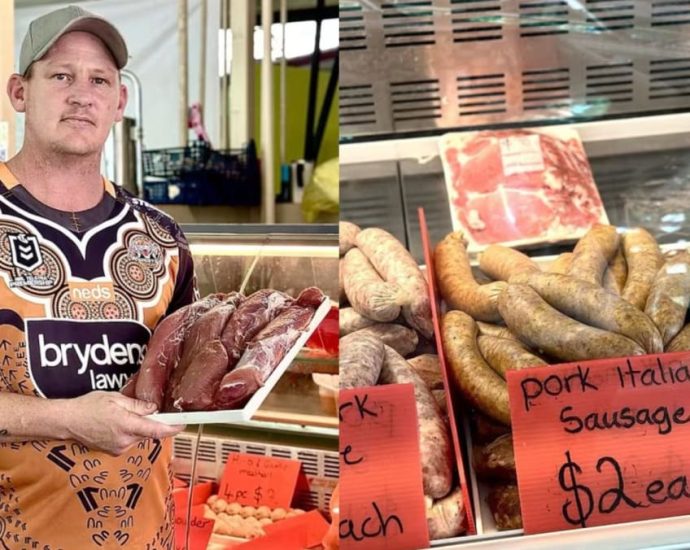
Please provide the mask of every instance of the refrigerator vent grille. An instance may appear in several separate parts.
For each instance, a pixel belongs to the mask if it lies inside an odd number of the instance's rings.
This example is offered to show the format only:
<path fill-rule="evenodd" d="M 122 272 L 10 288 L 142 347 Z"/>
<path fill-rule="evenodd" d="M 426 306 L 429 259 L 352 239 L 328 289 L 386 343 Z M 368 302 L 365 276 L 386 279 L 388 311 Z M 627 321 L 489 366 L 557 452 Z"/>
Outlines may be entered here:
<path fill-rule="evenodd" d="M 457 94 L 460 116 L 494 113 L 504 113 L 506 110 L 506 100 L 505 77 L 503 74 L 489 74 L 487 75 L 465 76 L 457 76 Z"/>
<path fill-rule="evenodd" d="M 385 44 L 386 48 L 392 48 L 435 44 L 432 0 L 402 0 L 395 2 L 385 2 L 381 4 Z"/>
<path fill-rule="evenodd" d="M 530 0 L 532 1 L 520 3 L 520 35 L 524 37 L 560 34 L 564 34 L 569 32 L 569 17 L 568 5 L 565 0 Z"/>
<path fill-rule="evenodd" d="M 690 24 L 690 0 L 652 0 L 652 13 L 651 26 L 673 26 Z"/>
<path fill-rule="evenodd" d="M 391 82 L 391 96 L 393 117 L 395 122 L 414 120 L 434 119 L 441 117 L 441 105 L 440 92 L 438 80 L 420 80 L 422 81 L 396 82 Z"/>

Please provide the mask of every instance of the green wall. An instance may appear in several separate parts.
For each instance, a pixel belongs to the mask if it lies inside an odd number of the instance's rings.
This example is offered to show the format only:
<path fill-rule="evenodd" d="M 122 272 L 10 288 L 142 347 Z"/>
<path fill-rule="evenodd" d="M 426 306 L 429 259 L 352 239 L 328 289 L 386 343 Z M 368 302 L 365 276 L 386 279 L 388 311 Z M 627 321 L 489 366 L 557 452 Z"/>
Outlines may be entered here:
<path fill-rule="evenodd" d="M 287 110 L 286 125 L 286 161 L 289 162 L 303 158 L 309 88 L 309 67 L 288 67 L 286 69 Z M 318 158 L 317 164 L 338 156 L 339 131 L 338 126 L 338 95 L 337 90 L 330 111 Z M 280 103 L 279 98 L 280 80 L 280 72 L 279 65 L 274 65 L 274 87 L 275 143 L 276 166 L 275 177 L 277 194 L 280 188 Z M 261 134 L 260 92 L 261 78 L 261 65 L 256 63 L 255 72 L 256 76 L 255 121 L 257 147 L 260 146 Z M 321 106 L 327 87 L 330 70 L 321 70 L 319 77 L 317 110 L 314 125 L 316 126 Z M 259 151 L 260 157 L 263 152 Z"/>

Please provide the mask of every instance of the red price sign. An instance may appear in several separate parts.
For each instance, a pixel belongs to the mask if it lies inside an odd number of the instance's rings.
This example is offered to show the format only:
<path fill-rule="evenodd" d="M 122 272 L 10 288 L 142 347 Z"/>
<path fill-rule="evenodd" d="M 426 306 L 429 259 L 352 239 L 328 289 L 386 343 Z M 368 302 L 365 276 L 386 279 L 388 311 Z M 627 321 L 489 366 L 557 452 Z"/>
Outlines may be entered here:
<path fill-rule="evenodd" d="M 340 490 L 340 543 L 343 550 L 378 549 L 403 550 L 429 547 L 429 543 L 424 501 L 414 389 L 411 384 L 401 384 L 343 390 L 339 392 L 341 473 Z"/>
<path fill-rule="evenodd" d="M 175 550 L 206 550 L 213 531 L 214 519 L 203 518 L 203 505 L 193 508 L 189 528 L 189 545 L 186 544 L 186 511 L 176 510 L 175 519 Z"/>
<path fill-rule="evenodd" d="M 243 505 L 259 506 L 265 505 L 271 508 L 289 508 L 293 498 L 301 466 L 300 461 L 238 453 L 231 453 L 228 458 L 218 493 L 220 497 L 230 502 L 237 502 Z"/>
<path fill-rule="evenodd" d="M 192 506 L 196 506 L 205 503 L 211 495 L 213 486 L 213 482 L 207 482 L 203 483 L 197 484 L 191 489 L 192 501 Z M 176 514 L 186 514 L 189 499 L 190 489 L 188 488 L 178 488 L 173 491 L 173 496 L 175 504 L 175 510 Z"/>
<path fill-rule="evenodd" d="M 690 444 L 690 352 L 675 353 L 573 363 L 508 372 L 507 376 L 521 507 L 525 532 L 532 533 L 578 528 L 686 514 L 690 513 Z"/>

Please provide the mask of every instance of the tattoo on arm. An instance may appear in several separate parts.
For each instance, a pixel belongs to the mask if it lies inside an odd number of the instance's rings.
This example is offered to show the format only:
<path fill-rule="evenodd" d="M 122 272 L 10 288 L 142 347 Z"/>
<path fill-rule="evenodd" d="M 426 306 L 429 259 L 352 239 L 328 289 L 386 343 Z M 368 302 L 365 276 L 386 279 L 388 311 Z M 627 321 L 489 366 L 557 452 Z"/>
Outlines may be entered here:
<path fill-rule="evenodd" d="M 0 437 L 4 436 L 8 436 L 9 435 L 9 431 L 6 429 L 0 429 Z"/>

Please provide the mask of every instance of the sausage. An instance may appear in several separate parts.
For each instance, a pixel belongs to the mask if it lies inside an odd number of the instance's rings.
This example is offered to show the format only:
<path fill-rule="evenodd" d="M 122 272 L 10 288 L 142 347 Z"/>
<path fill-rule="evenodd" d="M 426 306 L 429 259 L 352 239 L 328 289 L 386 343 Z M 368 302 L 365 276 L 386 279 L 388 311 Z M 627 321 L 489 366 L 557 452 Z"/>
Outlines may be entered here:
<path fill-rule="evenodd" d="M 506 434 L 500 436 L 493 441 L 483 446 L 475 446 L 473 450 L 473 465 L 478 478 L 485 480 L 499 480 L 515 482 L 517 478 L 512 434 Z"/>
<path fill-rule="evenodd" d="M 262 386 L 280 364 L 283 359 L 310 324 L 315 312 L 315 306 L 319 300 L 316 296 L 313 300 L 306 298 L 318 289 L 310 288 L 302 291 L 294 303 L 274 318 L 259 332 L 252 338 L 237 365 L 232 371 L 222 376 L 219 384 L 210 383 L 204 387 L 217 388 L 214 396 L 212 391 L 210 399 L 216 409 L 231 409 L 241 407 Z M 209 407 L 209 402 L 195 397 L 190 406 Z M 324 298 L 322 293 L 318 291 L 319 295 Z"/>
<path fill-rule="evenodd" d="M 621 288 L 618 287 L 617 281 L 610 267 L 607 267 L 604 272 L 602 279 L 602 287 L 607 291 L 616 295 L 620 295 Z"/>
<path fill-rule="evenodd" d="M 477 343 L 477 326 L 474 320 L 468 315 L 459 311 L 450 311 L 443 316 L 442 326 L 443 340 L 443 348 L 445 352 L 454 382 L 466 400 L 478 409 L 494 419 L 506 425 L 510 425 L 510 412 L 506 382 L 486 363 L 479 350 Z"/>
<path fill-rule="evenodd" d="M 351 249 L 346 255 L 342 264 L 345 291 L 349 302 L 355 310 L 366 317 L 379 322 L 390 322 L 398 317 L 401 310 L 400 306 L 404 301 L 402 290 L 398 285 L 385 282 L 378 274 L 362 252 L 358 249 Z"/>
<path fill-rule="evenodd" d="M 506 288 L 506 283 L 501 281 L 479 286 L 473 277 L 462 234 L 460 231 L 448 234 L 436 247 L 434 257 L 434 264 L 440 292 L 446 302 L 453 308 L 464 312 L 477 320 L 492 322 L 501 321 L 497 306 L 498 295 Z"/>
<path fill-rule="evenodd" d="M 604 272 L 609 262 L 615 255 L 619 245 L 620 239 L 615 227 L 609 225 L 595 224 L 578 242 L 574 249 L 572 261 L 567 274 L 594 284 L 601 285 Z"/>
<path fill-rule="evenodd" d="M 526 350 L 522 344 L 514 340 L 485 335 L 479 335 L 477 341 L 480 352 L 487 363 L 492 368 L 504 379 L 508 370 L 516 370 L 547 365 L 544 360 Z"/>
<path fill-rule="evenodd" d="M 389 346 L 396 350 L 400 355 L 405 356 L 412 354 L 416 348 L 418 343 L 418 337 L 416 331 L 410 328 L 401 325 L 384 323 L 374 325 L 357 331 L 352 334 L 370 334 L 380 339 L 384 344 Z"/>
<path fill-rule="evenodd" d="M 665 351 L 667 352 L 690 351 L 690 324 L 684 326 L 679 332 L 669 343 L 666 347 Z"/>
<path fill-rule="evenodd" d="M 508 339 L 520 342 L 519 338 L 506 327 L 478 321 L 477 323 L 479 334 L 484 335 L 493 336 L 501 338 Z"/>
<path fill-rule="evenodd" d="M 339 342 L 339 389 L 346 389 L 377 385 L 384 359 L 384 344 L 375 336 L 366 334 L 357 336 L 353 333 L 341 338 Z"/>
<path fill-rule="evenodd" d="M 548 272 L 555 273 L 566 274 L 570 268 L 570 266 L 572 263 L 574 255 L 572 252 L 567 252 L 559 255 L 552 263 L 548 268 Z"/>
<path fill-rule="evenodd" d="M 451 443 L 445 423 L 442 417 L 436 401 L 422 380 L 402 357 L 390 347 L 384 346 L 385 356 L 380 378 L 381 384 L 413 384 L 418 418 L 420 456 L 422 468 L 424 494 L 435 499 L 444 497 L 451 491 L 453 478 L 453 456 Z"/>
<path fill-rule="evenodd" d="M 475 411 L 475 414 L 470 418 L 472 430 L 472 439 L 475 444 L 488 443 L 496 439 L 500 436 L 510 432 L 510 428 L 502 424 L 496 422 L 492 419 L 478 411 Z"/>
<path fill-rule="evenodd" d="M 347 221 L 339 221 L 339 252 L 340 256 L 344 256 L 350 249 L 354 247 L 357 235 L 361 230 L 361 228 L 355 224 Z"/>
<path fill-rule="evenodd" d="M 487 498 L 487 502 L 492 513 L 497 530 L 510 530 L 522 528 L 522 521 L 518 488 L 516 484 L 512 483 L 506 484 L 501 483 L 497 484 L 492 484 Z"/>
<path fill-rule="evenodd" d="M 434 540 L 455 537 L 461 534 L 465 531 L 464 518 L 465 520 L 464 505 L 461 490 L 458 486 L 450 494 L 443 498 L 434 502 L 427 497 L 426 499 L 426 514 L 428 531 L 430 540 Z"/>
<path fill-rule="evenodd" d="M 407 359 L 408 363 L 422 379 L 430 390 L 443 390 L 444 386 L 440 363 L 438 355 L 434 354 L 423 354 Z"/>
<path fill-rule="evenodd" d="M 223 294 L 216 293 L 208 296 L 189 305 L 183 307 L 161 320 L 147 346 L 147 352 L 143 359 L 134 390 L 136 398 L 144 401 L 148 401 L 156 404 L 158 410 L 162 410 L 164 403 L 164 397 L 168 383 L 173 373 L 177 368 L 182 354 L 183 344 L 196 320 L 227 297 Z"/>
<path fill-rule="evenodd" d="M 640 310 L 644 310 L 650 290 L 657 273 L 663 264 L 664 260 L 654 237 L 641 227 L 626 232 L 623 236 L 623 245 L 625 260 L 628 269 L 626 283 L 620 295 Z"/>
<path fill-rule="evenodd" d="M 542 350 L 551 356 L 567 361 L 573 361 L 609 357 L 620 357 L 645 354 L 644 349 L 636 343 L 625 336 L 586 325 L 559 312 L 542 299 L 536 291 L 526 284 L 515 284 L 511 283 L 499 299 L 499 310 L 509 328 L 519 336 L 521 340 L 531 347 Z"/>
<path fill-rule="evenodd" d="M 668 259 L 656 276 L 650 291 L 645 308 L 645 312 L 653 321 L 661 333 L 664 345 L 669 343 L 683 327 L 690 301 L 690 254 L 683 252 Z"/>
<path fill-rule="evenodd" d="M 347 308 L 341 308 L 339 311 L 339 333 L 341 337 L 356 331 L 376 324 L 376 321 L 368 318 L 355 311 L 351 306 Z"/>
<path fill-rule="evenodd" d="M 539 272 L 540 268 L 534 261 L 524 254 L 518 251 L 504 246 L 493 244 L 488 247 L 485 251 L 481 253 L 479 260 L 480 269 L 495 280 L 509 281 L 512 276 L 517 274 L 524 273 Z"/>
<path fill-rule="evenodd" d="M 426 281 L 415 259 L 395 237 L 382 229 L 376 228 L 370 228 L 364 230 L 357 235 L 356 243 L 372 264 L 387 282 L 397 284 L 403 291 L 407 300 L 402 309 L 403 316 L 409 324 L 427 338 L 431 338 L 433 334 L 433 325 L 431 315 L 431 306 Z"/>
<path fill-rule="evenodd" d="M 551 306 L 562 313 L 585 324 L 625 336 L 638 344 L 649 353 L 659 353 L 663 351 L 663 341 L 655 325 L 649 317 L 626 301 L 618 296 L 605 290 L 601 286 L 565 275 L 550 273 L 537 273 L 524 277 L 524 281 L 533 289 Z"/>
<path fill-rule="evenodd" d="M 417 346 L 412 355 L 432 354 L 437 352 L 435 340 L 431 339 L 431 340 L 427 339 L 422 336 L 419 336 L 419 342 Z"/>
<path fill-rule="evenodd" d="M 608 268 L 615 280 L 620 293 L 623 289 L 625 285 L 627 277 L 627 267 L 623 247 L 619 246 L 615 255 L 609 263 Z"/>
<path fill-rule="evenodd" d="M 440 410 L 444 415 L 448 416 L 448 410 L 445 390 L 441 389 L 430 390 Z"/>

